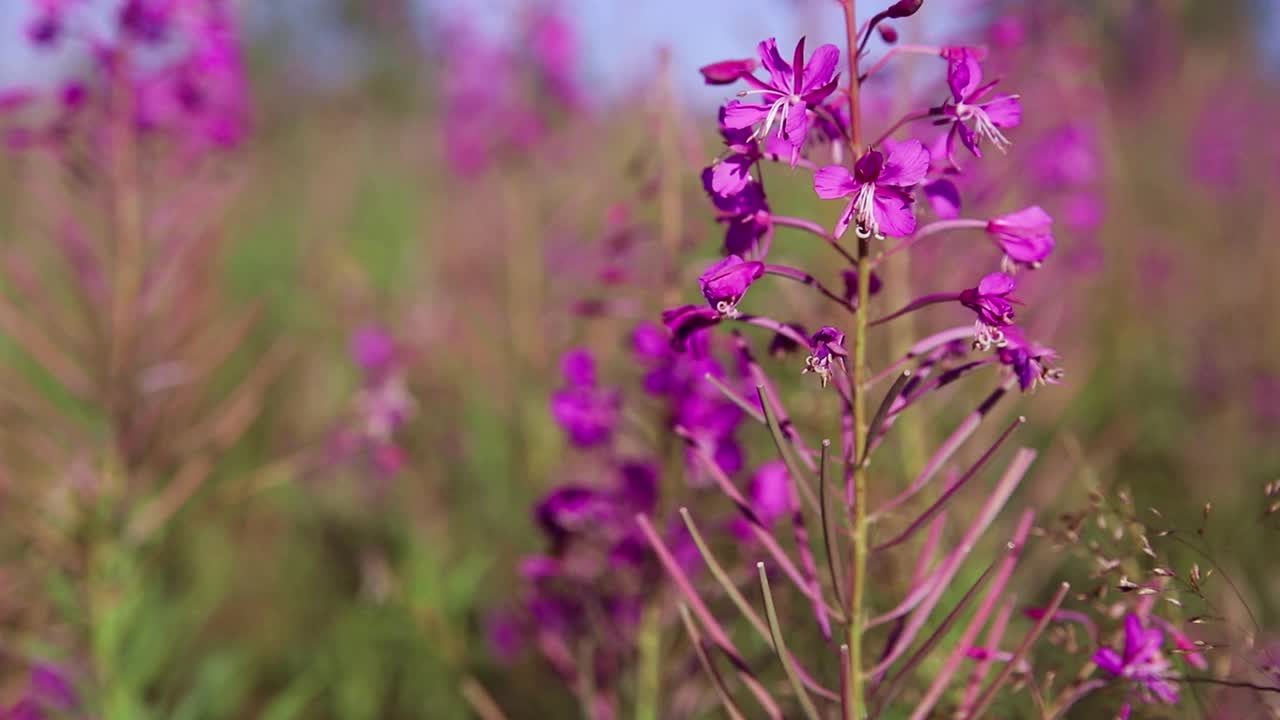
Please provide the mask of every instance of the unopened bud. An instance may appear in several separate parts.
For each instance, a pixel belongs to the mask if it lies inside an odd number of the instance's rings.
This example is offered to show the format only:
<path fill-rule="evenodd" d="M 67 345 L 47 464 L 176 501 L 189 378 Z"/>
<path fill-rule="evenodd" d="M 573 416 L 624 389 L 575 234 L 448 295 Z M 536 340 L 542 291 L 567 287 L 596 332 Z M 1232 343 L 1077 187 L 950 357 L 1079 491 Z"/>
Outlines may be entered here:
<path fill-rule="evenodd" d="M 895 19 L 904 18 L 913 15 L 920 10 L 923 4 L 924 0 L 899 0 L 894 5 L 884 11 L 885 17 Z"/>
<path fill-rule="evenodd" d="M 727 60 L 707 65 L 699 69 L 708 85 L 725 85 L 734 83 L 743 77 L 750 74 L 755 70 L 756 60 L 748 58 L 739 60 Z"/>
<path fill-rule="evenodd" d="M 878 25 L 877 28 L 878 33 L 883 41 L 887 44 L 893 44 L 897 42 L 899 38 L 897 30 L 891 26 L 885 25 Z"/>

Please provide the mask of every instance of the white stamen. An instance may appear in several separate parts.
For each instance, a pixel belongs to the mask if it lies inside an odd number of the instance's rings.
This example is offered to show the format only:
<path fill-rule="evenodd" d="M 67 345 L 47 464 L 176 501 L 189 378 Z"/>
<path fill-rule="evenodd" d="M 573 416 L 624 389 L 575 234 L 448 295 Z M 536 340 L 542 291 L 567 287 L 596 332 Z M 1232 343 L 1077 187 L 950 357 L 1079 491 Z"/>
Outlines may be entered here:
<path fill-rule="evenodd" d="M 866 183 L 860 187 L 854 202 L 854 217 L 857 227 L 858 237 L 865 239 L 873 235 L 880 236 L 879 226 L 874 216 L 874 194 L 875 188 L 873 183 Z"/>
<path fill-rule="evenodd" d="M 716 308 L 717 312 L 726 317 L 734 320 L 740 316 L 740 312 L 736 307 L 736 303 L 726 300 L 722 300 L 717 303 Z"/>
<path fill-rule="evenodd" d="M 973 128 L 980 136 L 985 138 L 1001 152 L 1006 152 L 1011 143 L 1007 138 L 992 121 L 984 109 L 976 105 L 967 105 L 962 103 L 955 106 L 961 122 L 973 121 Z"/>
<path fill-rule="evenodd" d="M 992 347 L 1001 348 L 1007 346 L 1007 339 L 1003 331 L 999 328 L 988 325 L 979 320 L 975 324 L 973 348 L 980 351 L 989 351 Z"/>

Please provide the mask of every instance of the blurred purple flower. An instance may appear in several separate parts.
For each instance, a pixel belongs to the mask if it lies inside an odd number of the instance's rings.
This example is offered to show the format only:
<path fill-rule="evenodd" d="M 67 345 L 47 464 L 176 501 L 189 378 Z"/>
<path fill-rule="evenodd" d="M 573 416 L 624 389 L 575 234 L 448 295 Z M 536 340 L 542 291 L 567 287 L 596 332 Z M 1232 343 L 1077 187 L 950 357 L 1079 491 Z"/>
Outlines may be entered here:
<path fill-rule="evenodd" d="M 1021 125 L 1021 107 L 1018 95 L 999 95 L 986 97 L 999 81 L 982 84 L 981 52 L 971 48 L 949 47 L 943 49 L 942 55 L 948 62 L 947 78 L 953 101 L 944 106 L 943 113 L 954 120 L 948 138 L 948 156 L 954 164 L 953 148 L 956 137 L 975 157 L 982 158 L 980 140 L 985 139 L 1004 152 L 1010 143 L 1001 130 Z"/>
<path fill-rule="evenodd" d="M 567 434 L 571 442 L 581 447 L 590 447 L 606 442 L 611 438 L 619 419 L 621 408 L 621 394 L 617 389 L 597 387 L 593 361 L 587 351 L 579 349 L 568 352 L 562 363 L 566 386 L 552 394 L 551 412 L 555 420 Z"/>
<path fill-rule="evenodd" d="M 855 270 L 843 270 L 841 274 L 844 284 L 844 299 L 854 305 L 858 302 L 859 290 L 859 273 Z M 868 296 L 876 296 L 882 289 L 882 282 L 878 274 L 872 271 L 869 277 L 869 281 Z"/>
<path fill-rule="evenodd" d="M 119 10 L 119 24 L 125 36 L 132 40 L 148 44 L 159 44 L 165 41 L 168 34 L 170 19 L 175 3 L 171 1 L 157 0 L 126 0 Z"/>
<path fill-rule="evenodd" d="M 918 140 L 910 140 L 893 146 L 887 157 L 879 151 L 869 151 L 858 160 L 852 174 L 847 168 L 837 165 L 824 167 L 815 174 L 814 185 L 817 195 L 822 199 L 851 198 L 835 227 L 835 236 L 841 238 L 851 223 L 856 222 L 859 234 L 866 236 L 885 234 L 904 237 L 914 232 L 916 223 L 911 207 L 913 199 L 909 190 L 924 179 L 929 167 L 929 153 Z"/>
<path fill-rule="evenodd" d="M 747 488 L 747 496 L 752 510 L 761 523 L 768 527 L 791 511 L 793 502 L 790 477 L 784 463 L 778 459 L 763 464 L 750 479 Z"/>
<path fill-rule="evenodd" d="M 1118 651 L 1109 647 L 1102 647 L 1094 655 L 1092 659 L 1102 670 L 1132 683 L 1147 703 L 1161 702 L 1167 704 L 1175 704 L 1179 698 L 1178 689 L 1168 678 L 1172 665 L 1162 652 L 1165 637 L 1160 629 L 1144 627 L 1142 620 L 1136 614 L 1128 614 L 1125 619 L 1123 651 Z"/>
<path fill-rule="evenodd" d="M 1055 246 L 1055 240 L 1052 231 L 1053 218 L 1039 206 L 1032 206 L 1022 210 L 993 218 L 987 224 L 987 232 L 993 237 L 1005 256 L 1005 270 L 1011 273 L 1016 265 L 1035 269 L 1051 254 Z"/>
<path fill-rule="evenodd" d="M 397 356 L 395 341 L 384 328 L 374 325 L 368 325 L 356 331 L 351 338 L 351 354 L 357 365 L 361 370 L 372 375 L 381 375 L 391 368 Z"/>
<path fill-rule="evenodd" d="M 689 346 L 690 341 L 696 334 L 718 324 L 722 318 L 721 314 L 715 309 L 692 305 L 686 305 L 666 310 L 662 314 L 663 323 L 667 328 L 671 336 L 670 345 L 672 349 L 678 352 L 684 352 Z"/>
<path fill-rule="evenodd" d="M 997 357 L 1000 363 L 1010 368 L 1018 380 L 1020 388 L 1024 391 L 1033 389 L 1040 384 L 1058 384 L 1063 376 L 1061 370 L 1052 366 L 1052 361 L 1057 358 L 1057 353 L 1051 349 L 1027 341 L 1018 326 L 1008 326 L 1002 330 L 1004 344 L 997 348 Z"/>

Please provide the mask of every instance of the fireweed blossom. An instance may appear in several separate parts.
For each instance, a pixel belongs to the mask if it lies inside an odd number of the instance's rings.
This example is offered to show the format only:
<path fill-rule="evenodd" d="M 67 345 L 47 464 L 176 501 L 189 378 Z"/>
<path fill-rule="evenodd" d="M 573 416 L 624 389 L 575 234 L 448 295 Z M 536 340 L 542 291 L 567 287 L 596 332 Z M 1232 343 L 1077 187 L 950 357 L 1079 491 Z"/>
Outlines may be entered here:
<path fill-rule="evenodd" d="M 362 375 L 361 387 L 355 394 L 351 416 L 334 434 L 329 448 L 332 462 L 345 463 L 360 459 L 381 479 L 392 479 L 403 470 L 409 459 L 407 451 L 400 445 L 397 436 L 417 413 L 417 403 L 409 389 L 405 373 L 404 355 L 395 340 L 385 328 L 368 324 L 352 334 L 349 351 L 353 362 Z"/>
<path fill-rule="evenodd" d="M 806 359 L 803 373 L 817 373 L 823 387 L 827 386 L 831 378 L 834 364 L 837 370 L 842 373 L 846 372 L 845 359 L 849 356 L 845 346 L 845 334 L 837 328 L 826 326 L 814 333 L 810 340 L 810 354 Z"/>
<path fill-rule="evenodd" d="M 762 184 L 751 179 L 737 192 L 731 195 L 722 195 L 714 190 L 714 168 L 706 168 L 702 175 L 704 188 L 719 212 L 716 220 L 726 226 L 724 246 L 725 253 L 751 257 L 762 256 L 767 248 L 766 239 L 772 229 L 772 217 Z"/>
<path fill-rule="evenodd" d="M 1004 344 L 997 347 L 997 357 L 1000 363 L 1009 368 L 1017 379 L 1021 390 L 1028 391 L 1042 384 L 1059 384 L 1063 376 L 1061 369 L 1054 367 L 1053 362 L 1057 357 L 1057 353 L 1052 349 L 1027 341 L 1021 330 L 1016 326 L 1011 325 L 1002 329 Z"/>
<path fill-rule="evenodd" d="M 1015 319 L 1013 304 L 1016 300 L 1011 295 L 1016 288 L 1016 281 L 1004 273 L 993 273 L 984 277 L 976 287 L 961 291 L 959 298 L 960 303 L 977 313 L 978 318 L 975 324 L 974 346 L 978 349 L 988 350 L 993 346 L 1001 346 L 1005 344 L 1003 328 L 1012 325 Z"/>
<path fill-rule="evenodd" d="M 249 128 L 249 91 L 232 10 L 227 0 L 127 0 L 109 19 L 115 26 L 106 32 L 92 4 L 73 0 L 37 0 L 34 4 L 40 31 L 28 38 L 37 45 L 48 45 L 64 37 L 84 45 L 94 60 L 90 67 L 47 93 L 55 95 L 59 111 L 41 127 L 10 129 L 11 145 L 25 149 L 67 142 L 81 106 L 91 103 L 108 104 L 111 86 L 123 83 L 129 85 L 135 127 L 139 133 L 158 134 L 183 141 L 185 150 L 194 152 L 238 146 Z"/>
<path fill-rule="evenodd" d="M 1032 269 L 1038 268 L 1055 248 L 1055 240 L 1052 232 L 1053 218 L 1039 206 L 1032 206 L 1022 210 L 993 218 L 986 224 L 986 230 L 1004 254 L 1003 268 L 1007 272 L 1012 272 L 1019 266 Z"/>
<path fill-rule="evenodd" d="M 842 237 L 851 223 L 856 223 L 858 234 L 863 237 L 890 235 L 904 238 L 915 232 L 916 220 L 911 206 L 914 201 L 910 190 L 924 179 L 929 167 L 929 153 L 918 140 L 910 140 L 894 146 L 887 155 L 877 150 L 870 150 L 858 160 L 852 173 L 846 167 L 835 165 L 824 167 L 815 174 L 814 185 L 817 195 L 823 199 L 851 198 L 836 225 L 835 237 Z"/>
<path fill-rule="evenodd" d="M 1099 668 L 1122 680 L 1132 684 L 1134 690 L 1143 702 L 1152 703 L 1176 704 L 1179 699 L 1178 689 L 1171 681 L 1172 665 L 1163 652 L 1164 634 L 1159 628 L 1145 626 L 1142 620 L 1135 614 L 1130 614 L 1125 617 L 1123 647 L 1119 650 L 1108 647 L 1101 647 L 1092 658 Z M 1121 712 L 1121 717 L 1128 718 L 1132 706 L 1127 702 Z"/>
<path fill-rule="evenodd" d="M 943 48 L 941 55 L 948 61 L 947 81 L 953 100 L 943 106 L 942 113 L 953 121 L 948 137 L 948 156 L 954 164 L 954 143 L 957 138 L 977 159 L 982 157 L 980 143 L 984 138 L 1003 153 L 1011 143 L 1001 131 L 1021 124 L 1021 105 L 1018 95 L 998 95 L 987 98 L 998 82 L 993 81 L 984 85 L 979 50 L 961 47 Z"/>
<path fill-rule="evenodd" d="M 610 579 L 636 579 L 629 569 L 646 556 L 664 571 L 672 592 L 619 601 L 621 649 L 644 665 L 646 646 L 630 646 L 638 602 L 648 617 L 670 617 L 673 594 L 690 610 L 693 639 L 728 656 L 722 668 L 741 674 L 733 702 L 752 694 L 761 711 L 742 716 L 789 717 L 799 704 L 810 718 L 833 714 L 838 702 L 845 717 L 897 713 L 923 720 L 960 697 L 952 691 L 978 635 L 994 622 L 1002 631 L 1012 609 L 1003 602 L 1021 547 L 1034 528 L 1034 512 L 1025 509 L 1000 558 L 970 558 L 1033 464 L 1036 452 L 1023 448 L 979 499 L 979 512 L 949 504 L 964 482 L 982 483 L 979 465 L 960 465 L 957 453 L 1016 382 L 1025 390 L 1060 380 L 1053 350 L 1027 341 L 1013 322 L 1015 281 L 978 247 L 947 254 L 949 265 L 973 259 L 975 287 L 921 295 L 911 307 L 944 302 L 964 307 L 978 318 L 919 338 L 877 373 L 866 362 L 879 353 L 877 282 L 906 282 L 911 273 L 889 274 L 883 266 L 925 236 L 959 230 L 989 232 L 1011 263 L 1039 264 L 1052 248 L 1051 228 L 1041 218 L 1017 213 L 992 220 L 959 218 L 961 190 L 978 200 L 1004 196 L 1003 180 L 947 165 L 947 136 L 965 134 L 980 160 L 980 141 L 1004 146 L 1005 108 L 967 56 L 948 64 L 949 101 L 908 114 L 881 138 L 867 144 L 860 111 L 876 99 L 857 96 L 862 78 L 850 78 L 843 93 L 834 86 L 838 50 L 822 48 L 806 61 L 802 42 L 788 66 L 771 39 L 758 48 L 769 81 L 752 77 L 753 61 L 726 61 L 701 69 L 709 85 L 746 82 L 752 89 L 721 112 L 724 147 L 702 174 L 704 188 L 721 221 L 728 224 L 725 258 L 701 273 L 695 295 L 637 328 L 630 345 L 647 405 L 659 409 L 659 444 L 631 436 L 631 420 L 583 455 L 603 483 L 574 482 L 542 507 L 540 523 L 552 549 L 526 568 L 525 579 L 541 589 L 570 576 L 570 568 L 600 568 L 614 558 L 621 568 Z M 848 656 L 819 663 L 802 653 L 781 660 L 793 685 L 784 706 L 771 696 L 780 674 L 761 677 L 735 645 L 738 627 L 722 626 L 701 594 L 742 578 L 753 561 L 767 605 L 783 591 L 808 601 L 825 640 L 838 625 L 847 633 Z M 907 431 L 896 420 L 904 409 L 959 379 L 989 383 L 983 398 L 922 465 L 922 475 L 876 502 L 866 488 L 893 483 L 892 473 L 876 473 L 876 450 Z M 648 460 L 675 469 L 692 488 L 712 487 L 729 499 L 696 520 L 701 504 L 663 502 L 635 520 L 643 543 L 598 537 L 580 546 L 575 541 L 613 525 L 607 468 L 638 445 L 659 447 Z M 559 654 L 568 678 L 596 671 L 596 687 L 612 697 L 623 689 L 610 657 L 596 652 L 614 640 L 564 631 L 611 614 L 583 607 L 608 593 L 609 581 L 562 594 L 540 591 L 534 610 L 547 658 Z M 963 570 L 994 560 L 982 600 L 952 657 L 921 674 L 913 648 L 930 647 L 939 636 L 928 636 Z M 846 201 L 834 228 L 808 219 L 769 215 L 764 165 L 773 161 L 811 173 L 818 197 Z M 844 319 L 806 333 L 834 314 L 780 315 L 796 304 L 738 312 L 744 295 L 763 273 L 813 291 L 815 300 Z M 774 239 L 774 224 L 822 242 L 834 265 L 804 269 L 761 263 Z M 808 480 L 817 478 L 825 492 L 830 481 L 845 483 L 840 503 L 847 529 L 810 544 L 805 523 L 832 510 Z M 867 591 L 868 569 L 891 566 L 919 546 L 922 554 L 903 597 L 884 602 L 895 587 Z M 975 682 L 973 697 L 954 709 L 968 717 L 988 717 L 1007 672 L 990 685 Z M 680 507 L 690 535 L 728 531 L 749 542 L 690 544 L 663 507 Z M 778 455 L 759 459 L 739 443 L 738 428 L 761 432 L 767 425 Z M 810 424 L 818 401 L 841 418 L 819 447 Z M 878 37 L 875 19 L 847 29 L 853 39 L 845 52 L 860 53 Z M 829 393 L 770 377 L 777 366 L 816 375 Z M 570 387 L 600 387 L 584 366 L 565 372 Z M 798 629 L 750 622 L 766 644 Z M 930 686 L 895 698 L 899 685 L 885 678 L 918 678 Z M 1013 422 L 979 455 L 985 463 L 1019 426 Z M 915 136 L 907 131 L 917 119 L 953 126 Z M 925 3 L 903 0 L 885 17 L 908 17 Z M 903 239 L 879 254 L 866 240 L 881 234 Z M 1070 596 L 1065 583 L 1044 608 L 1051 617 Z M 778 544 L 776 533 L 789 514 L 795 543 Z M 1026 632 L 1020 647 L 1030 647 L 1046 628 L 1041 623 Z M 830 578 L 819 572 L 813 547 L 824 547 Z M 793 423 L 794 394 L 805 393 L 803 419 Z M 868 529 L 882 518 L 890 534 L 873 539 Z M 849 226 L 856 224 L 860 242 L 839 242 Z M 674 462 L 673 437 L 683 444 L 684 466 Z M 975 358 L 974 336 L 995 353 Z M 911 508 L 931 495 L 937 499 L 919 516 Z M 1011 657 L 995 639 L 989 659 Z M 827 277 L 844 280 L 844 293 L 827 289 Z M 939 218 L 918 229 L 917 211 Z M 994 365 L 1001 377 L 968 371 Z M 1037 671 L 1023 656 L 1014 671 Z M 733 603 L 752 621 L 749 601 Z M 764 366 L 759 358 L 776 349 L 778 358 Z M 827 669 L 845 668 L 840 686 Z M 917 187 L 929 206 L 914 206 Z M 571 558 L 579 546 L 591 563 Z M 731 507 L 738 513 L 727 523 L 721 513 Z"/>
<path fill-rule="evenodd" d="M 730 255 L 707 269 L 699 278 L 702 293 L 709 305 L 722 315 L 729 318 L 737 318 L 740 314 L 736 306 L 752 283 L 764 275 L 764 264 L 757 261 L 745 261 L 737 255 Z"/>
<path fill-rule="evenodd" d="M 732 129 L 756 128 L 751 136 L 756 139 L 768 138 L 776 126 L 776 137 L 791 146 L 790 159 L 794 167 L 810 126 L 809 112 L 837 88 L 839 77 L 835 70 L 841 53 L 834 45 L 824 45 L 816 49 L 806 65 L 804 56 L 805 44 L 804 37 L 797 43 L 791 64 L 787 63 L 778 52 L 775 38 L 760 42 L 758 50 L 761 63 L 770 76 L 768 81 L 761 81 L 753 75 L 744 73 L 740 77 L 753 88 L 742 95 L 761 95 L 764 102 L 759 104 L 733 100 L 725 108 L 725 126 Z"/>
<path fill-rule="evenodd" d="M 566 353 L 562 360 L 562 374 L 565 380 L 565 386 L 553 394 L 551 401 L 551 412 L 553 417 L 575 445 L 589 447 L 607 442 L 611 437 L 619 421 L 621 405 L 621 395 L 617 389 L 597 386 L 594 359 L 587 349 L 575 349 Z"/>

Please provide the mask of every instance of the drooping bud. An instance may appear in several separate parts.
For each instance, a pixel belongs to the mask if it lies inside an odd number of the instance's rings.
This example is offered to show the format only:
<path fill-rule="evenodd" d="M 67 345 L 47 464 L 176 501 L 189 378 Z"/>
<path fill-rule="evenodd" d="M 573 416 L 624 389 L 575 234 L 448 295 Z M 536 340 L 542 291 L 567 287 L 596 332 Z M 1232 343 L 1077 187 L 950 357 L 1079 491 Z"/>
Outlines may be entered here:
<path fill-rule="evenodd" d="M 708 85 L 724 85 L 731 84 L 752 73 L 756 67 L 756 60 L 752 58 L 722 61 L 704 66 L 698 70 Z"/>
<path fill-rule="evenodd" d="M 910 17 L 920 10 L 923 4 L 924 0 L 899 0 L 894 5 L 884 11 L 884 16 L 888 18 L 895 19 Z"/>

